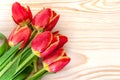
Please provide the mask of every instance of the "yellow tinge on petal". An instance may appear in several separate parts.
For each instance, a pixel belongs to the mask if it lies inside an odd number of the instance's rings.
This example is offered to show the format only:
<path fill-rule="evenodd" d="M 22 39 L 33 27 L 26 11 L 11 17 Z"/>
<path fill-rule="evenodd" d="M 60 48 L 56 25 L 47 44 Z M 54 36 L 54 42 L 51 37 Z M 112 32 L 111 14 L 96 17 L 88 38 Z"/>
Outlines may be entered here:
<path fill-rule="evenodd" d="M 39 51 L 35 51 L 33 48 L 32 51 L 36 56 L 41 57 L 41 53 Z"/>
<path fill-rule="evenodd" d="M 50 72 L 49 67 L 49 65 L 43 62 L 44 69 L 48 71 L 49 72 Z"/>
<path fill-rule="evenodd" d="M 14 47 L 14 43 L 10 41 L 9 43 L 10 47 Z"/>
<path fill-rule="evenodd" d="M 29 25 L 30 19 L 26 19 L 28 20 L 24 20 L 18 24 L 22 27 L 22 26 L 26 26 L 28 23 Z"/>

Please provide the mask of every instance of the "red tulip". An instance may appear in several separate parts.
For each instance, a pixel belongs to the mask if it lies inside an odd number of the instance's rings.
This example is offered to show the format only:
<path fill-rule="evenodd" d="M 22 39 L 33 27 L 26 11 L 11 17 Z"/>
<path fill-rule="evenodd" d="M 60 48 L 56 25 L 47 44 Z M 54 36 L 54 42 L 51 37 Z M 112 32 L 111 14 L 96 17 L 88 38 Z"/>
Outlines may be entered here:
<path fill-rule="evenodd" d="M 63 46 L 67 41 L 67 37 L 63 35 L 55 35 L 49 31 L 45 31 L 45 32 L 37 34 L 36 36 L 32 41 L 31 46 L 33 53 L 37 55 L 39 57 L 44 57 L 51 53 L 52 52 L 56 49 L 57 49 Z"/>
<path fill-rule="evenodd" d="M 46 70 L 50 72 L 57 72 L 64 68 L 70 61 L 70 58 L 66 55 L 65 51 L 61 48 L 57 50 L 50 54 L 44 58 L 43 59 L 43 65 Z"/>
<path fill-rule="evenodd" d="M 53 29 L 57 23 L 60 16 L 61 15 L 59 15 L 55 12 L 49 8 L 45 9 L 44 9 L 37 13 L 34 18 L 33 17 L 32 23 L 35 28 L 40 31 L 46 30 L 49 31 Z"/>
<path fill-rule="evenodd" d="M 26 24 L 29 24 L 31 22 L 32 18 L 32 14 L 30 9 L 28 5 L 26 8 L 20 5 L 20 3 L 16 2 L 12 5 L 12 16 L 15 22 L 20 25 L 23 26 Z"/>
<path fill-rule="evenodd" d="M 30 38 L 32 31 L 31 29 L 26 26 L 22 27 L 21 26 L 17 26 L 11 33 L 9 36 L 8 41 L 8 42 L 11 47 L 21 42 L 22 42 L 20 48 L 20 49 L 24 47 Z"/>

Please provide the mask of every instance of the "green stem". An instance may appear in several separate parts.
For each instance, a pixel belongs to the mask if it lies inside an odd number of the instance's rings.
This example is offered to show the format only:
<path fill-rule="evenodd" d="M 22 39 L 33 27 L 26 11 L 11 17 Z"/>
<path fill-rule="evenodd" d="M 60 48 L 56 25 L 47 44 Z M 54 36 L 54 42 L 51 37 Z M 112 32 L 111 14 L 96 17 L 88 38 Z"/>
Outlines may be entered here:
<path fill-rule="evenodd" d="M 32 61 L 33 58 L 37 56 L 33 53 L 31 53 L 31 54 L 28 58 L 24 59 L 26 60 L 22 62 L 17 69 L 15 74 L 19 72 L 22 68 L 25 68 L 23 67 L 27 65 L 30 64 L 29 61 Z"/>
<path fill-rule="evenodd" d="M 24 69 L 25 71 L 25 67 L 26 69 L 33 61 L 36 56 L 36 55 L 32 53 L 20 64 L 16 70 L 16 71 L 13 76 L 12 79 L 15 79 Z"/>
<path fill-rule="evenodd" d="M 6 52 L 5 52 L 3 56 L 0 57 L 0 69 L 2 69 L 1 66 L 7 61 L 8 62 L 11 60 L 8 61 L 8 57 L 9 58 L 17 53 L 19 49 L 20 43 L 15 46 L 11 48 Z"/>
<path fill-rule="evenodd" d="M 33 31 L 30 38 L 29 42 L 30 44 L 32 40 L 35 36 L 37 32 L 38 31 L 34 30 Z"/>
<path fill-rule="evenodd" d="M 31 73 L 33 69 L 33 66 L 31 65 L 26 68 L 24 69 L 26 70 L 24 70 L 17 76 L 13 79 L 11 80 L 25 80 Z"/>
<path fill-rule="evenodd" d="M 15 54 L 11 55 L 1 66 L 0 64 L 0 71 L 4 68 L 5 68 L 8 63 L 14 58 Z"/>
<path fill-rule="evenodd" d="M 33 62 L 34 68 L 34 72 L 37 72 L 37 57 L 36 57 Z"/>
<path fill-rule="evenodd" d="M 35 29 L 32 33 L 30 38 L 26 46 L 24 47 L 26 48 L 24 48 L 19 51 L 21 55 L 21 59 L 20 64 L 19 66 L 14 74 L 13 78 L 14 78 L 18 75 L 27 67 L 33 62 L 34 57 L 35 57 L 37 56 L 32 53 L 33 52 L 27 53 L 29 52 L 31 48 L 30 47 L 31 42 L 34 37 L 36 33 Z M 29 54 L 30 54 L 30 55 L 29 56 Z M 27 58 L 26 59 L 26 57 L 27 57 Z"/>
<path fill-rule="evenodd" d="M 14 61 L 15 63 L 19 56 L 18 54 L 13 61 L 9 63 L 8 64 L 0 73 L 0 77 L 11 67 L 14 63 Z"/>
<path fill-rule="evenodd" d="M 8 45 L 6 36 L 1 33 L 0 34 L 0 56 L 1 56 L 9 49 L 9 45 Z"/>
<path fill-rule="evenodd" d="M 29 77 L 27 77 L 29 78 L 25 80 L 39 80 L 37 79 L 41 80 L 40 79 L 44 74 L 48 72 L 46 69 L 43 68 L 36 73 Z"/>

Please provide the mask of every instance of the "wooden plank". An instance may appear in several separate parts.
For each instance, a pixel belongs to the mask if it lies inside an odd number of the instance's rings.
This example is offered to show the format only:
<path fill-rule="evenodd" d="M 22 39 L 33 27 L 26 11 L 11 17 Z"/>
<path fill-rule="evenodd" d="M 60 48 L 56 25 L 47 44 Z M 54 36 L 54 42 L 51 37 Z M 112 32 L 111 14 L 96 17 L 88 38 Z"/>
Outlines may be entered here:
<path fill-rule="evenodd" d="M 69 41 L 65 47 L 66 50 L 68 54 L 72 59 L 70 64 L 67 66 L 61 71 L 56 74 L 49 74 L 42 79 L 43 80 L 120 80 L 120 0 L 16 0 L 20 2 L 24 5 L 26 4 L 30 6 L 32 11 L 34 15 L 41 9 L 44 7 L 49 7 L 53 9 L 61 15 L 60 21 L 58 23 L 54 31 L 56 30 L 60 30 L 61 32 L 69 37 Z M 0 32 L 2 32 L 8 36 L 9 32 L 17 25 L 12 21 L 11 14 L 11 6 L 14 1 L 12 0 L 2 0 L 0 4 Z"/>

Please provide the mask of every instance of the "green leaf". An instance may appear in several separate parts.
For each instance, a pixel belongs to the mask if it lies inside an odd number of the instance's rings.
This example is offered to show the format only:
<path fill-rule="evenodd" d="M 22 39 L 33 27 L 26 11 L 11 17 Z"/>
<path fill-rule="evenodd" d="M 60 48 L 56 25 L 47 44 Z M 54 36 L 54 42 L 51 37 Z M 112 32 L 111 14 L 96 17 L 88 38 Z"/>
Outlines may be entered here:
<path fill-rule="evenodd" d="M 2 56 L 4 52 L 6 52 L 9 48 L 8 41 L 7 43 L 7 38 L 5 36 L 5 34 L 4 36 L 1 32 L 0 35 L 0 56 Z"/>
<path fill-rule="evenodd" d="M 11 80 L 25 80 L 31 73 L 33 69 L 33 66 L 28 66 L 23 72 L 13 79 Z"/>
<path fill-rule="evenodd" d="M 20 64 L 27 58 L 31 55 L 32 51 L 30 47 L 27 49 L 22 51 L 21 55 L 21 59 Z"/>
<path fill-rule="evenodd" d="M 15 55 L 16 54 L 12 55 L 0 66 L 0 71 L 13 59 Z"/>
<path fill-rule="evenodd" d="M 41 69 L 37 72 L 31 76 L 26 79 L 27 80 L 40 80 L 43 76 L 44 75 L 48 72 L 46 69 L 43 68 Z"/>
<path fill-rule="evenodd" d="M 0 66 L 11 56 L 15 54 L 19 49 L 20 43 L 15 46 L 11 48 L 6 52 L 5 52 L 3 56 L 0 57 Z"/>
<path fill-rule="evenodd" d="M 29 57 L 24 60 L 19 66 L 16 71 L 14 75 L 14 77 L 18 76 L 21 72 L 33 62 L 34 58 L 38 57 L 32 53 L 31 52 L 31 56 L 30 54 Z"/>
<path fill-rule="evenodd" d="M 17 56 L 10 62 L 9 63 L 0 73 L 0 80 L 11 80 L 12 77 L 15 72 L 16 71 L 20 61 L 20 55 Z"/>

